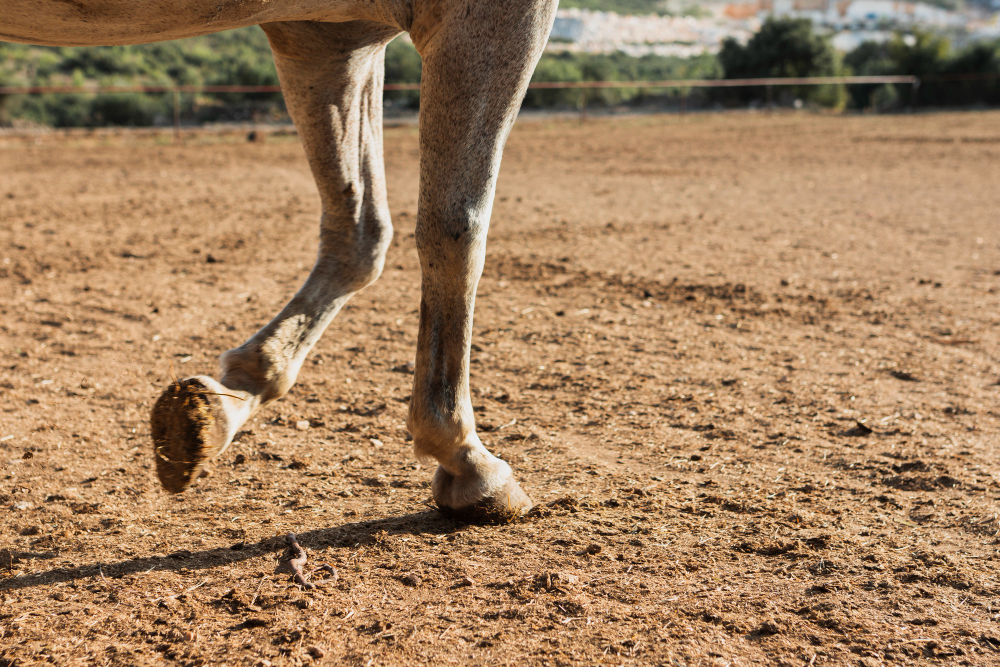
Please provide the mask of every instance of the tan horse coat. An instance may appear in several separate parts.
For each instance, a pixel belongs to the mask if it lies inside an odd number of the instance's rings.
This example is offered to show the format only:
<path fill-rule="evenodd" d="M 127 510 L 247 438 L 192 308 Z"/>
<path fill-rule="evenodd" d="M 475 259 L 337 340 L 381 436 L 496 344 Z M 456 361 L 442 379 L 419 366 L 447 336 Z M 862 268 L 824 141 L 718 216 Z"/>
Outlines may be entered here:
<path fill-rule="evenodd" d="M 469 358 L 475 293 L 484 262 L 486 237 L 503 147 L 552 24 L 557 0 L 171 0 L 0 0 L 0 40 L 54 45 L 100 45 L 144 43 L 260 24 L 269 38 L 289 111 L 299 131 L 323 202 L 318 257 L 309 278 L 277 316 L 242 345 L 221 355 L 219 379 L 199 375 L 172 383 L 155 403 L 151 422 L 158 476 L 168 492 L 183 491 L 206 462 L 226 449 L 236 432 L 257 409 L 283 396 L 293 384 L 308 353 L 349 297 L 379 277 L 392 233 L 387 201 L 382 152 L 382 94 L 385 44 L 402 32 L 408 31 L 423 60 L 420 123 L 420 187 L 416 240 L 423 272 L 415 376 L 408 422 L 417 456 L 439 462 L 431 489 L 441 509 L 473 520 L 498 521 L 514 518 L 532 506 L 507 464 L 486 450 L 476 432 L 469 390 Z"/>

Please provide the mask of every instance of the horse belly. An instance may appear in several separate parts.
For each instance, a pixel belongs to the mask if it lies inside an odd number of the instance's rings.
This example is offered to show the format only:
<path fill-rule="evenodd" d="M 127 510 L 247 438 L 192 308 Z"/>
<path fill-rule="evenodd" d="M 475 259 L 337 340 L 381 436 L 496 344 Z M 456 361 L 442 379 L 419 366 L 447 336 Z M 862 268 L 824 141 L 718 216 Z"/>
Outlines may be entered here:
<path fill-rule="evenodd" d="M 55 46 L 88 46 L 134 44 L 196 36 L 275 20 L 300 20 L 324 18 L 324 9 L 329 7 L 329 0 L 219 0 L 215 2 L 203 0 L 57 0 L 0 0 L 0 40 Z"/>

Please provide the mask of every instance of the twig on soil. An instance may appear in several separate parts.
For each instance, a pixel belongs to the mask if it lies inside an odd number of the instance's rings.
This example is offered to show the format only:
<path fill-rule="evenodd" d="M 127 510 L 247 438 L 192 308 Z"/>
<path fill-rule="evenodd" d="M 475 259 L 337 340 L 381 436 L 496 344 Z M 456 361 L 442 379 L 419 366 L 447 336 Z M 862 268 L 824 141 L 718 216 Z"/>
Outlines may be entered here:
<path fill-rule="evenodd" d="M 307 561 L 307 555 L 303 548 L 300 546 L 294 533 L 288 533 L 285 538 L 287 543 L 292 550 L 293 556 L 288 563 L 293 572 L 293 580 L 305 589 L 314 589 L 316 585 L 306 580 L 304 571 L 303 569 Z"/>
<path fill-rule="evenodd" d="M 103 568 L 101 563 L 99 563 L 98 568 L 100 577 L 106 588 L 112 591 L 117 591 L 120 587 L 120 586 L 112 584 L 106 577 L 103 572 Z"/>
<path fill-rule="evenodd" d="M 182 591 L 172 595 L 160 597 L 155 599 L 150 602 L 157 603 L 164 600 L 170 599 L 174 599 L 184 594 L 192 591 L 202 586 L 209 581 L 208 577 L 201 582 Z"/>
<path fill-rule="evenodd" d="M 331 564 L 321 564 L 307 574 L 304 569 L 307 562 L 307 554 L 298 542 L 294 533 L 287 533 L 285 540 L 291 550 L 292 556 L 288 562 L 279 566 L 279 570 L 283 569 L 293 574 L 293 581 L 306 590 L 316 589 L 316 583 L 332 583 L 338 581 L 339 577 L 338 572 Z M 312 582 L 307 579 L 320 570 L 327 572 L 330 576 L 326 578 Z"/>
<path fill-rule="evenodd" d="M 331 564 L 323 564 L 318 567 L 310 571 L 308 576 L 311 578 L 315 573 L 322 571 L 327 572 L 331 576 L 312 582 L 315 583 L 336 583 L 339 579 L 338 571 Z"/>
<path fill-rule="evenodd" d="M 249 604 L 248 607 L 252 607 L 256 601 L 259 595 L 261 589 L 264 583 L 267 579 L 269 575 L 264 575 L 261 580 L 256 590 L 254 595 Z"/>
<path fill-rule="evenodd" d="M 957 338 L 953 339 L 945 338 L 936 338 L 932 337 L 931 340 L 936 343 L 948 346 L 956 346 L 966 344 L 973 344 L 978 342 L 978 339 L 962 338 Z"/>
<path fill-rule="evenodd" d="M 512 420 L 497 427 L 496 431 L 499 431 L 509 427 L 514 426 L 517 422 L 516 418 L 512 419 Z"/>

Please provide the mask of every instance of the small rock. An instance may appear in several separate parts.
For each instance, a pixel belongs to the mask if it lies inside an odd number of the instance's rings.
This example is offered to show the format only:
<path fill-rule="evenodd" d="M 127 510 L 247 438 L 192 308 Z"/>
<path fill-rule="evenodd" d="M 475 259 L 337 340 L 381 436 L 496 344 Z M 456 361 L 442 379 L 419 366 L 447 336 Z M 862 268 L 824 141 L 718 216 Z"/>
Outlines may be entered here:
<path fill-rule="evenodd" d="M 300 420 L 295 422 L 295 429 L 302 431 L 308 430 L 310 428 L 310 424 L 308 420 Z"/>
<path fill-rule="evenodd" d="M 234 459 L 233 464 L 236 465 L 240 465 L 245 463 L 246 459 L 245 455 L 241 454 L 238 454 Z"/>
<path fill-rule="evenodd" d="M 892 370 L 888 373 L 895 378 L 903 381 L 912 382 L 919 382 L 920 380 L 915 376 L 911 373 L 904 371 L 896 370 Z"/>
<path fill-rule="evenodd" d="M 537 590 L 545 590 L 562 589 L 568 586 L 573 586 L 579 583 L 579 577 L 565 572 L 545 572 L 537 575 L 533 578 L 533 587 Z"/>
<path fill-rule="evenodd" d="M 763 622 L 751 633 L 758 636 L 769 636 L 779 634 L 782 632 L 782 628 L 780 624 L 771 620 Z"/>
<path fill-rule="evenodd" d="M 400 578 L 400 582 L 407 586 L 416 587 L 420 585 L 422 581 L 420 577 L 415 574 L 411 573 Z"/>
<path fill-rule="evenodd" d="M 384 443 L 380 440 L 375 438 L 369 438 L 370 442 L 376 449 L 380 449 L 384 447 Z"/>
<path fill-rule="evenodd" d="M 324 657 L 325 651 L 318 646 L 314 645 L 307 648 L 306 651 L 312 658 L 317 659 Z"/>
<path fill-rule="evenodd" d="M 458 586 L 463 587 L 470 587 L 475 585 L 475 581 L 471 577 L 465 576 L 458 582 Z"/>
<path fill-rule="evenodd" d="M 33 504 L 29 502 L 25 501 L 19 501 L 14 503 L 13 504 L 13 509 L 21 511 L 29 510 L 33 508 Z"/>
<path fill-rule="evenodd" d="M 864 437 L 873 433 L 873 430 L 861 421 L 857 421 L 855 427 L 843 432 L 843 435 L 850 437 Z"/>

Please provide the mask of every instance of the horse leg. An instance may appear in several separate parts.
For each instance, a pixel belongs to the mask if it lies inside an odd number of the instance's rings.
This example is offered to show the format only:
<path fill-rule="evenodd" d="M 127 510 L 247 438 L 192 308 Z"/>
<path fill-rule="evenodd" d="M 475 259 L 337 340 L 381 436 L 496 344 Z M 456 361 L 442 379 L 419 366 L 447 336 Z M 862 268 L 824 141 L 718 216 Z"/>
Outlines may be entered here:
<path fill-rule="evenodd" d="M 420 124 L 421 176 L 416 239 L 422 270 L 422 291 L 415 375 L 408 422 L 417 457 L 439 462 L 432 484 L 433 498 L 443 511 L 474 521 L 499 522 L 514 519 L 533 505 L 516 481 L 508 464 L 488 452 L 476 432 L 469 388 L 469 361 L 475 293 L 484 263 L 486 238 L 502 150 L 552 23 L 556 3 L 548 0 L 516 0 L 506 3 L 464 1 L 448 5 L 444 15 L 431 11 L 426 24 L 418 13 L 410 32 L 423 60 Z"/>
<path fill-rule="evenodd" d="M 188 377 L 171 384 L 155 403 L 151 418 L 157 474 L 166 491 L 179 492 L 186 488 L 204 463 L 225 450 L 238 430 L 257 409 L 278 399 L 290 389 L 308 353 L 349 297 L 379 277 L 392 233 L 386 197 L 382 150 L 382 85 L 384 74 L 384 46 L 399 30 L 368 23 L 332 24 L 298 22 L 265 24 L 290 114 L 298 130 L 323 202 L 318 257 L 306 282 L 277 316 L 242 345 L 220 356 L 220 380 L 205 376 Z"/>

